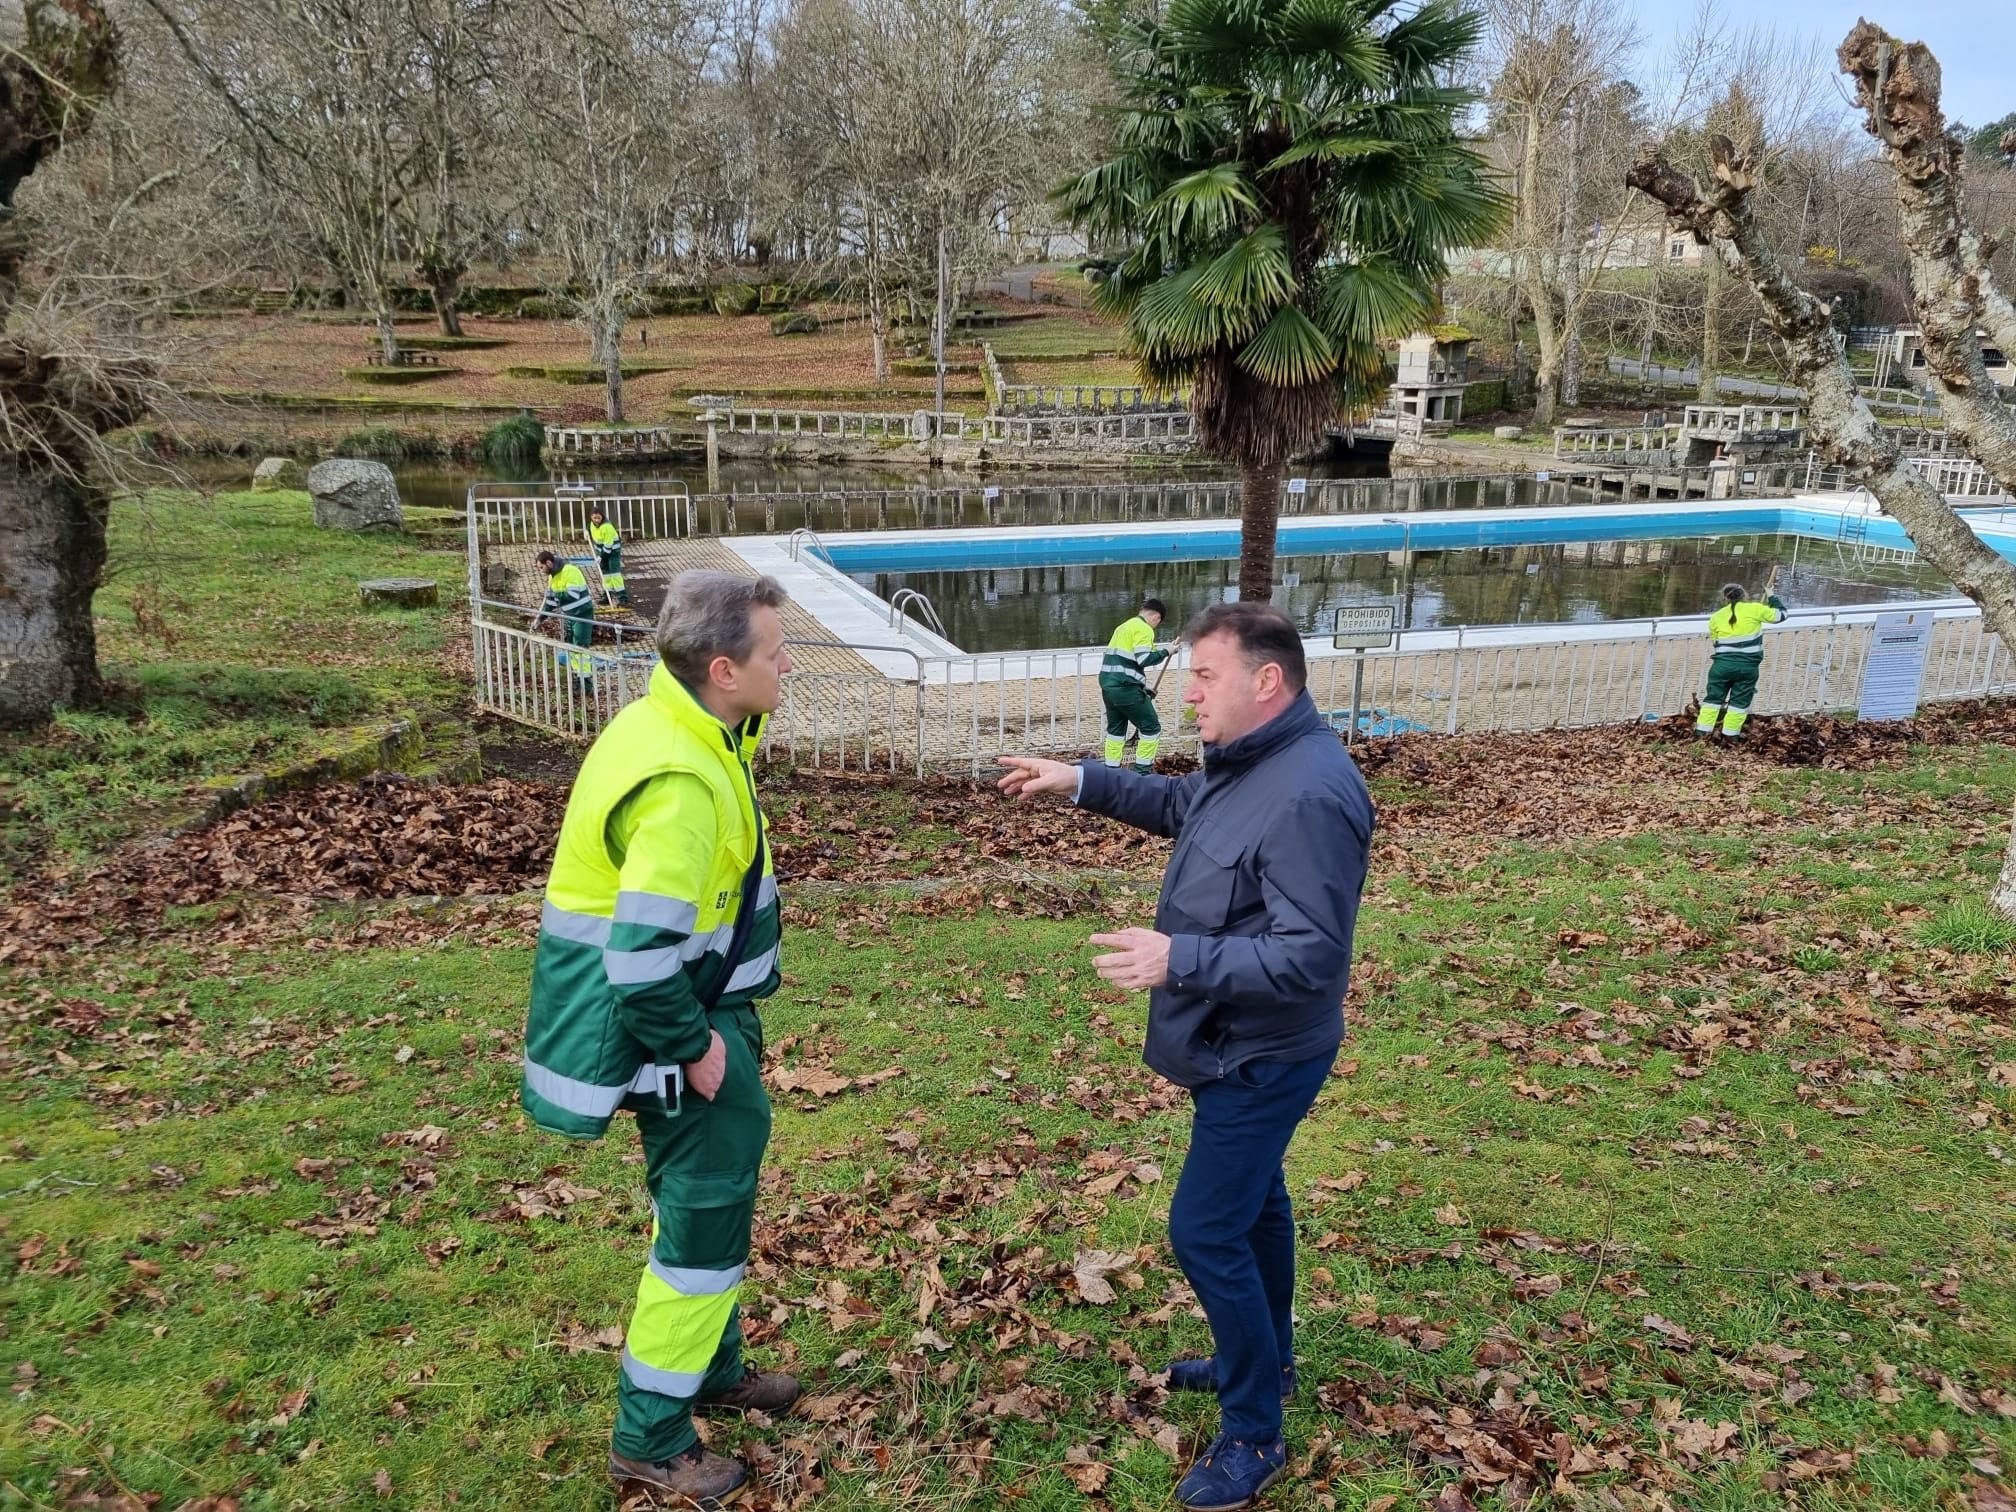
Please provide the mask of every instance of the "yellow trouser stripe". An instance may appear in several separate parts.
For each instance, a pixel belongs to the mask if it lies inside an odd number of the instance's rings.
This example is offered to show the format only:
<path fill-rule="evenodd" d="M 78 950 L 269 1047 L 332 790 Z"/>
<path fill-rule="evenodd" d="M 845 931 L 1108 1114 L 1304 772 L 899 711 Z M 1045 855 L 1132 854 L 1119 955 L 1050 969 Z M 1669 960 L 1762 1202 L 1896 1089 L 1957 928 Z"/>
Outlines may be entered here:
<path fill-rule="evenodd" d="M 737 1300 L 737 1284 L 730 1284 L 718 1292 L 685 1295 L 648 1268 L 640 1279 L 637 1304 L 627 1331 L 624 1370 L 635 1385 L 664 1395 L 690 1397 L 697 1394 L 702 1379 L 716 1353 Z"/>

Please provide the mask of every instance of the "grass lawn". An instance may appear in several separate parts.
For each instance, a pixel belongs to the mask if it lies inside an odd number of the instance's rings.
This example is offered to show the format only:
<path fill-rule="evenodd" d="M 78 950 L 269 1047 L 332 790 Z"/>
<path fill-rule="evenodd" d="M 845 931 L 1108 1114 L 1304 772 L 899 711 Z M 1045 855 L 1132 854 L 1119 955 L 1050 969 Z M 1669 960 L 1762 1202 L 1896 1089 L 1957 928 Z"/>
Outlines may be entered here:
<path fill-rule="evenodd" d="M 1117 353 L 1123 344 L 1121 328 L 1086 311 L 1072 311 L 1004 325 L 983 334 L 1001 361 L 1024 357 Z"/>
<path fill-rule="evenodd" d="M 1479 1507 L 1996 1509 L 2016 1455 L 2016 975 L 2005 937 L 1952 905 L 1983 893 L 1996 861 L 2016 750 L 1947 746 L 1874 773 L 1787 771 L 1714 793 L 1683 824 L 1574 826 L 1513 840 L 1487 815 L 1427 814 L 1415 778 L 1378 780 L 1387 825 L 1361 924 L 1351 1042 L 1290 1158 L 1301 1229 L 1302 1394 L 1288 1417 L 1295 1476 L 1266 1499 L 1287 1512 Z M 517 1112 L 518 1051 L 535 904 L 295 910 L 254 903 L 186 911 L 166 941 L 102 943 L 0 978 L 7 1026 L 0 1229 L 13 1394 L 0 1419 L 0 1506 L 599 1508 L 619 1336 L 648 1232 L 632 1132 L 578 1147 L 527 1130 Z M 1183 1099 L 1137 1064 L 1145 1003 L 1094 978 L 1084 937 L 1106 920 L 1147 918 L 1154 855 L 1140 881 L 1031 917 L 1007 886 L 943 899 L 800 891 L 790 902 L 785 988 L 765 1008 L 778 1119 L 745 1306 L 757 1359 L 803 1372 L 813 1394 L 799 1417 L 709 1428 L 763 1471 L 754 1507 L 1155 1508 L 1215 1417 L 1211 1402 L 1160 1392 L 1155 1366 L 1208 1340 L 1166 1247 L 1165 1212 L 1187 1139 Z M 927 844 L 939 817 L 862 783 L 862 802 L 796 800 L 793 835 L 850 824 Z"/>
<path fill-rule="evenodd" d="M 180 806 L 204 779 L 281 768 L 357 739 L 352 729 L 465 698 L 467 681 L 453 663 L 467 654 L 452 652 L 466 571 L 461 550 L 431 549 L 405 535 L 317 530 L 306 492 L 196 494 L 164 490 L 118 500 L 111 517 L 107 579 L 95 602 L 100 662 L 116 693 L 106 709 L 62 714 L 51 731 L 34 736 L 0 735 L 0 874 L 50 855 L 82 855 L 140 832 Z M 441 582 L 441 605 L 433 610 L 363 609 L 357 598 L 358 579 L 417 575 Z"/>

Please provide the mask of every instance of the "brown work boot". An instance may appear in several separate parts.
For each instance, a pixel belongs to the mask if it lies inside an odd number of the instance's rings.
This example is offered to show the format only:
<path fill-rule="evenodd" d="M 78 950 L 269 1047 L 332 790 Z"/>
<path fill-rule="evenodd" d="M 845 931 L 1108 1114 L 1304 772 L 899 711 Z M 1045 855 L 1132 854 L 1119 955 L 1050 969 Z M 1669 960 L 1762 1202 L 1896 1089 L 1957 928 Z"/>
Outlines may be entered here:
<path fill-rule="evenodd" d="M 749 1478 L 749 1471 L 741 1461 L 714 1454 L 698 1444 L 668 1460 L 653 1463 L 630 1459 L 611 1449 L 608 1459 L 608 1471 L 621 1487 L 644 1487 L 669 1506 L 701 1512 L 716 1512 L 739 1497 Z"/>
<path fill-rule="evenodd" d="M 696 1402 L 694 1410 L 702 1414 L 725 1411 L 744 1412 L 753 1410 L 775 1415 L 788 1410 L 801 1395 L 801 1385 L 795 1377 L 785 1373 L 749 1371 L 733 1386 L 723 1391 L 702 1397 Z"/>

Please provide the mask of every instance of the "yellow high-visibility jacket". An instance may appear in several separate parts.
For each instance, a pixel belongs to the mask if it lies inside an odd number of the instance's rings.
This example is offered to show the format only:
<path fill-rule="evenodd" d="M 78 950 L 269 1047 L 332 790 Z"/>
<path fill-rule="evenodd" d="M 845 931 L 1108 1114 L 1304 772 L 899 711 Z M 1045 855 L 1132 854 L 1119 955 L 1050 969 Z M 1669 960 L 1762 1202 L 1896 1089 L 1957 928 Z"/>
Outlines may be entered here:
<path fill-rule="evenodd" d="M 620 1106 L 674 1107 L 684 1065 L 702 1057 L 710 1042 L 709 1014 L 701 997 L 718 991 L 713 1013 L 747 1010 L 779 985 L 781 920 L 774 874 L 748 763 L 760 741 L 761 716 L 731 730 L 661 664 L 652 673 L 648 695 L 623 708 L 593 745 L 571 792 L 550 876 L 536 951 L 527 1026 L 521 1103 L 539 1127 L 574 1137 L 598 1138 Z M 762 848 L 751 924 L 730 960 L 744 884 Z"/>

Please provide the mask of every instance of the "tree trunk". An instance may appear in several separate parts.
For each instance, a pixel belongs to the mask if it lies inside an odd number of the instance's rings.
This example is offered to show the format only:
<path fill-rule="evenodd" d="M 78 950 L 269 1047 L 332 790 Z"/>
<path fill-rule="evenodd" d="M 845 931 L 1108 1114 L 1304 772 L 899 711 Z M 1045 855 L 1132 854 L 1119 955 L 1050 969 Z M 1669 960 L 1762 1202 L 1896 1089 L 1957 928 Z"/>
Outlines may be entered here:
<path fill-rule="evenodd" d="M 100 690 L 91 602 L 104 568 L 108 503 L 103 491 L 92 485 L 11 467 L 0 471 L 0 728 L 24 728 L 45 722 L 60 708 L 94 700 Z"/>
<path fill-rule="evenodd" d="M 1558 380 L 1561 362 L 1552 291 L 1541 247 L 1544 237 L 1538 225 L 1533 187 L 1539 178 L 1543 124 L 1537 105 L 1526 109 L 1518 214 L 1526 222 L 1518 255 L 1520 279 L 1535 321 L 1538 358 L 1534 373 L 1534 426 L 1548 429 L 1555 423 Z"/>
<path fill-rule="evenodd" d="M 396 364 L 400 349 L 398 343 L 390 302 L 380 301 L 376 309 L 376 324 L 382 359 L 387 366 Z"/>
<path fill-rule="evenodd" d="M 620 350 L 623 326 L 623 317 L 620 312 L 613 314 L 602 336 L 606 419 L 613 424 L 624 423 L 624 383 Z"/>
<path fill-rule="evenodd" d="M 1571 107 L 1568 119 L 1568 159 L 1563 218 L 1563 242 L 1561 268 L 1564 331 L 1561 386 L 1562 403 L 1571 407 L 1579 404 L 1582 355 L 1580 335 L 1583 232 L 1579 218 L 1580 170 L 1580 119 L 1582 112 L 1579 104 Z"/>
<path fill-rule="evenodd" d="M 1242 602 L 1271 603 L 1279 516 L 1282 463 L 1247 464 L 1242 471 L 1239 595 Z"/>
<path fill-rule="evenodd" d="M 2004 919 L 2016 920 L 2016 820 L 2012 820 L 2011 834 L 2000 873 L 1990 896 L 1990 907 Z"/>
<path fill-rule="evenodd" d="M 1708 247 L 1703 261 L 1704 279 L 1702 335 L 1697 394 L 1700 403 L 1711 404 L 1719 402 L 1720 342 L 1720 326 L 1726 277 L 1724 267 L 1714 247 Z"/>
<path fill-rule="evenodd" d="M 458 337 L 464 335 L 457 306 L 459 295 L 460 269 L 436 267 L 428 271 L 428 281 L 431 300 L 443 335 Z"/>

